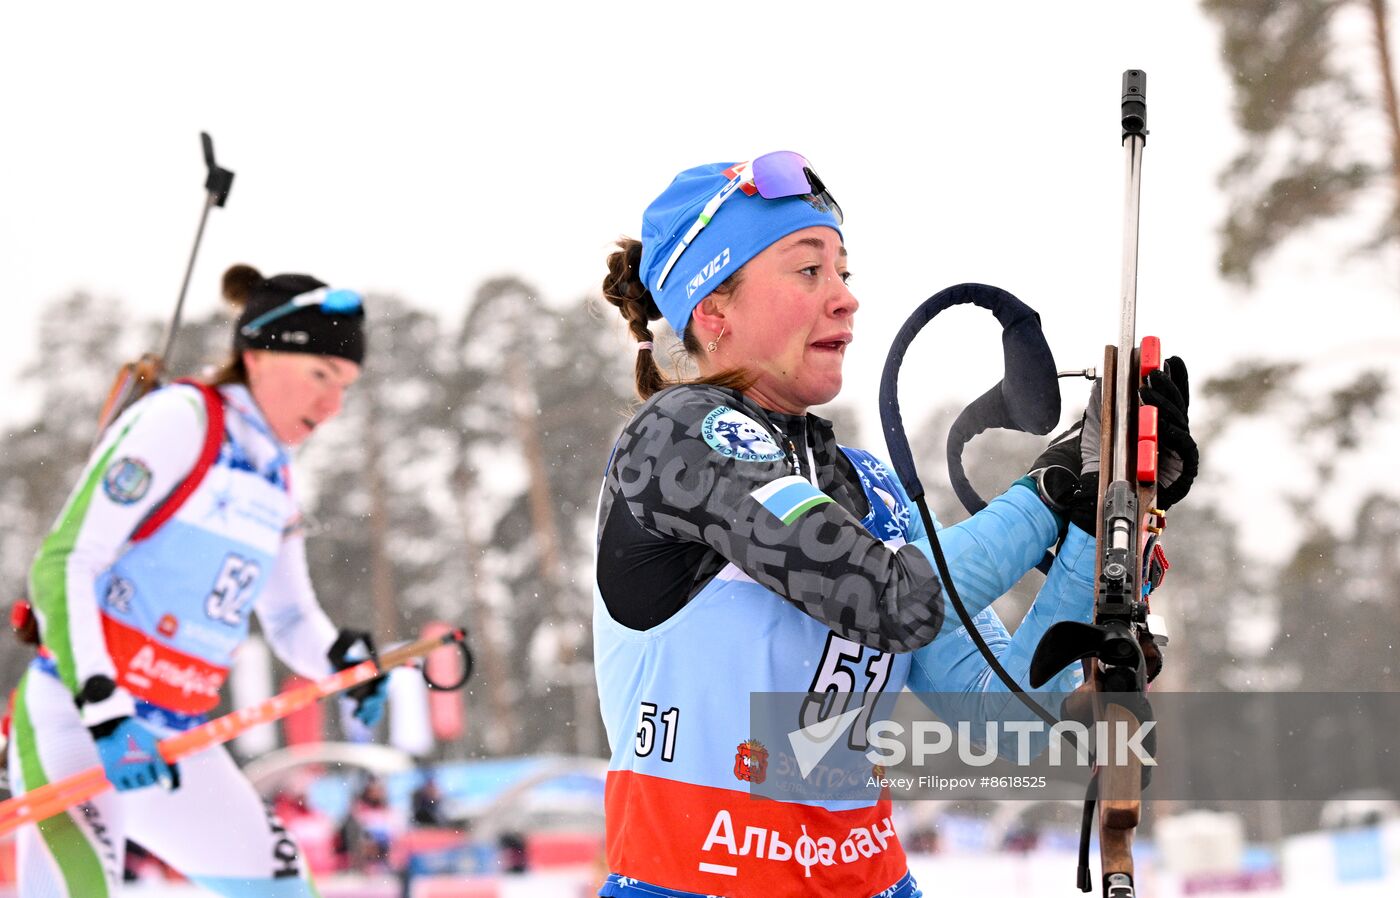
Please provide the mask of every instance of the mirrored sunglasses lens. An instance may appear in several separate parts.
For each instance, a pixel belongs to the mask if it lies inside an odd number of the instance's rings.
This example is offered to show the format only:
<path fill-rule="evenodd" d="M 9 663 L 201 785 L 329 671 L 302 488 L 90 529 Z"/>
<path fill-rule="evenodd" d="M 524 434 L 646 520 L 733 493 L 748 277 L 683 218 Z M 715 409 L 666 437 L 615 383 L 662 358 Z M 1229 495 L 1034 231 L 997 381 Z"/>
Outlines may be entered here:
<path fill-rule="evenodd" d="M 362 306 L 362 297 L 354 291 L 347 289 L 337 289 L 327 293 L 320 304 L 322 310 L 328 313 L 347 313 L 359 310 Z"/>
<path fill-rule="evenodd" d="M 810 164 L 802 155 L 789 151 L 780 151 L 759 156 L 752 164 L 754 183 L 760 195 L 768 200 L 802 195 L 814 192 L 807 174 Z"/>

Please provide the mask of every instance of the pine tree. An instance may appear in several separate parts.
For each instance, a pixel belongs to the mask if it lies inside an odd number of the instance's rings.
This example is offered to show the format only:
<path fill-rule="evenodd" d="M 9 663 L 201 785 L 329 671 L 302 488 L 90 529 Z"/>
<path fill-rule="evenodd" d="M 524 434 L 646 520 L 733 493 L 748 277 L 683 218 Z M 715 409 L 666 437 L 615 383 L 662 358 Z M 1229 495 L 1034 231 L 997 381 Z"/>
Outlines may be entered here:
<path fill-rule="evenodd" d="M 1235 89 L 1235 118 L 1247 144 L 1220 175 L 1221 185 L 1231 197 L 1230 210 L 1221 232 L 1220 270 L 1225 277 L 1247 285 L 1253 283 L 1260 263 L 1285 240 L 1322 220 L 1353 213 L 1365 216 L 1361 199 L 1380 191 L 1384 213 L 1366 223 L 1370 235 L 1363 248 L 1394 250 L 1400 235 L 1400 122 L 1392 64 L 1386 4 L 1381 0 L 1355 4 L 1342 0 L 1203 0 L 1203 8 L 1222 28 L 1222 54 Z M 1348 15 L 1365 15 L 1373 38 L 1374 56 L 1369 57 L 1344 44 L 1338 24 Z M 1378 129 L 1387 136 L 1381 143 L 1364 136 Z"/>
<path fill-rule="evenodd" d="M 502 278 L 483 283 L 470 306 L 457 341 L 453 417 L 461 445 L 455 482 L 465 491 L 461 499 L 472 510 L 467 543 L 482 554 L 472 583 L 483 640 L 491 642 L 482 659 L 482 684 L 496 713 L 514 722 L 501 739 L 517 750 L 555 750 L 599 754 L 604 746 L 592 671 L 591 627 L 593 518 L 606 452 L 623 424 L 625 370 L 611 328 L 596 319 L 585 301 L 558 310 L 541 302 L 533 288 L 516 278 Z"/>
<path fill-rule="evenodd" d="M 41 543 L 73 489 L 96 439 L 98 412 L 123 361 L 129 357 L 137 330 L 120 303 L 98 299 L 86 293 L 75 293 L 48 304 L 41 313 L 35 361 L 21 372 L 19 392 L 38 399 L 28 420 L 6 429 L 0 449 L 0 512 L 6 525 L 0 533 L 0 579 L 3 607 L 28 592 L 28 570 Z M 14 683 L 32 654 L 12 643 L 0 654 L 0 683 Z"/>

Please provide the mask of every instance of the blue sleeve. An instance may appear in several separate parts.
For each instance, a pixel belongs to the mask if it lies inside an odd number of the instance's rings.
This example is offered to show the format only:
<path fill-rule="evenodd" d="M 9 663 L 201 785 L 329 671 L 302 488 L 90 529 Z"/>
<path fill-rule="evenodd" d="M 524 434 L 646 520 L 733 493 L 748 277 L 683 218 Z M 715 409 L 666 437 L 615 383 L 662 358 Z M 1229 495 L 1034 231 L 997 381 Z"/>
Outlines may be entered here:
<path fill-rule="evenodd" d="M 974 733 L 983 732 L 983 725 L 990 719 L 1029 719 L 1030 715 L 991 669 L 964 628 L 947 624 L 933 643 L 913 653 L 908 687 L 945 720 L 970 720 Z M 1093 610 L 1094 539 L 1072 525 L 1046 580 L 1013 637 L 992 610 L 986 607 L 974 614 L 974 624 L 998 661 L 1023 688 L 1029 690 L 1028 673 L 1033 651 L 1050 626 L 1061 620 L 1091 621 Z M 1069 665 L 1038 690 L 1046 698 L 1040 703 L 1058 715 L 1058 697 L 1051 701 L 1049 697 L 1073 691 L 1084 681 L 1079 663 Z M 949 560 L 956 585 L 962 590 L 961 579 Z M 1043 544 L 1036 543 L 1036 553 L 1043 551 Z M 1028 489 L 1023 491 L 1040 503 Z M 1007 495 L 1022 492 L 1013 488 Z"/>
<path fill-rule="evenodd" d="M 970 615 L 975 618 L 996 599 L 1006 593 L 1039 561 L 1058 538 L 1060 521 L 1030 488 L 1018 484 L 994 499 L 983 509 L 964 521 L 949 527 L 935 525 L 955 587 Z M 911 541 L 933 560 L 924 525 L 915 515 L 910 527 Z M 946 620 L 941 634 L 948 634 L 958 628 L 958 619 L 943 590 Z"/>

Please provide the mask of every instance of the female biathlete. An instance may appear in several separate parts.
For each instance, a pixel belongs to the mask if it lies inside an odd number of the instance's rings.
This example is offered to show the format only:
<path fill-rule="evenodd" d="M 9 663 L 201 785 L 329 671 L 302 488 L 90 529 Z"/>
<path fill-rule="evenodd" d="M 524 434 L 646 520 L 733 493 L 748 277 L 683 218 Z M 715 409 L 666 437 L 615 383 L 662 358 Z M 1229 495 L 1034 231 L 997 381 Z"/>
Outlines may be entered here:
<path fill-rule="evenodd" d="M 753 800 L 749 787 L 763 779 L 763 747 L 750 742 L 750 693 L 896 692 L 907 684 L 922 692 L 977 694 L 1002 688 L 946 606 L 919 517 L 894 472 L 868 452 L 838 445 L 831 423 L 807 412 L 837 396 L 858 302 L 850 291 L 840 209 L 804 157 L 779 151 L 742 164 L 708 164 L 682 172 L 644 213 L 640 241 L 624 238 L 610 258 L 603 294 L 620 310 L 638 344 L 636 385 L 643 402 L 623 430 L 607 466 L 598 516 L 594 635 L 600 701 L 612 751 L 606 794 L 608 877 L 603 896 L 818 896 L 908 898 L 919 894 L 890 821 L 890 800 Z M 1092 528 L 1092 490 L 1083 489 L 1078 434 L 1071 433 L 983 511 L 939 534 L 957 585 L 979 629 L 1011 673 L 1024 681 L 1031 651 L 1050 622 L 1091 619 L 1094 540 L 1070 519 Z M 1012 638 L 988 605 L 1017 582 L 1063 535 L 1063 544 L 1030 613 Z M 696 381 L 671 384 L 655 363 L 649 322 L 665 317 L 700 372 Z M 1166 378 L 1149 401 L 1171 405 L 1185 422 L 1185 399 Z M 1076 665 L 1044 688 L 1067 693 L 1082 681 Z M 1189 486 L 1190 466 L 1174 465 L 1175 499 Z"/>
<path fill-rule="evenodd" d="M 30 588 L 43 646 L 13 696 L 10 768 L 15 795 L 99 764 L 117 789 L 18 833 L 19 885 L 25 898 L 101 898 L 121 892 L 124 841 L 134 840 L 194 882 L 220 895 L 289 898 L 316 894 L 295 844 L 221 745 L 167 766 L 157 750 L 157 740 L 199 724 L 218 701 L 220 687 L 254 614 L 276 655 L 302 676 L 319 679 L 373 648 L 363 632 L 337 631 L 318 604 L 308 574 L 301 520 L 292 487 L 290 451 L 340 411 L 345 392 L 358 377 L 366 345 L 361 296 L 298 273 L 268 278 L 241 264 L 224 273 L 223 293 L 239 310 L 230 362 L 207 383 L 176 382 L 135 402 L 105 433 L 32 565 Z M 357 693 L 355 716 L 372 725 L 383 711 L 383 683 Z"/>

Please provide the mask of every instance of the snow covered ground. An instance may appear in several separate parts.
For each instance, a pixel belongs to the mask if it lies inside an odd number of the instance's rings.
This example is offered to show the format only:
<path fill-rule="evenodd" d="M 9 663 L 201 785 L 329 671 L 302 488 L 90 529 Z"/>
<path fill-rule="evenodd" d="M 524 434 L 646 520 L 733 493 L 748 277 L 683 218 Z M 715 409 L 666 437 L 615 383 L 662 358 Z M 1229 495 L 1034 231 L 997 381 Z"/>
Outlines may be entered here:
<path fill-rule="evenodd" d="M 1075 855 L 1058 851 L 1024 854 L 910 855 L 910 866 L 927 895 L 971 896 L 1015 894 L 1020 898 L 1083 898 L 1074 883 Z M 1393 865 L 1379 877 L 1344 881 L 1358 872 L 1323 865 L 1298 876 L 1296 884 L 1270 884 L 1268 877 L 1222 877 L 1212 883 L 1200 876 L 1187 880 L 1156 870 L 1152 864 L 1138 864 L 1139 893 L 1150 898 L 1183 898 L 1188 895 L 1233 898 L 1391 898 L 1400 892 L 1400 869 Z M 595 894 L 593 870 L 582 869 L 535 874 L 476 878 L 449 877 L 417 880 L 409 898 L 581 898 Z M 400 882 L 392 878 L 373 879 L 339 878 L 318 883 L 323 898 L 399 898 Z M 209 893 L 187 885 L 142 885 L 129 887 L 124 898 L 202 898 Z M 15 898 L 10 887 L 0 886 L 0 898 Z"/>

